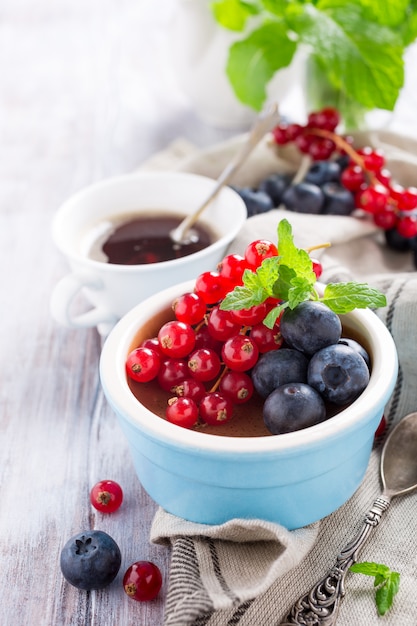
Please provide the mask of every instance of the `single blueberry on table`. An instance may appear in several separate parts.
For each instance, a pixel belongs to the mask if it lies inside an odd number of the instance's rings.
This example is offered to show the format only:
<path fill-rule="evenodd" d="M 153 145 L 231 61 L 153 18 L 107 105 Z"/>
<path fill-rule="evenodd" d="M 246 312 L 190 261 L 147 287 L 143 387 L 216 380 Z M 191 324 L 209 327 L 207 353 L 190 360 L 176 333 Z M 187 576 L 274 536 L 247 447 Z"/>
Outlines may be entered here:
<path fill-rule="evenodd" d="M 269 431 L 274 435 L 287 433 L 306 428 L 318 424 L 326 419 L 326 411 L 325 404 L 319 393 L 307 384 L 301 383 L 290 383 L 281 386 L 274 390 L 267 398 L 264 403 L 263 412 L 263 416 L 265 424 Z"/>
<path fill-rule="evenodd" d="M 262 398 L 266 398 L 274 389 L 286 383 L 307 382 L 308 357 L 296 350 L 285 348 L 280 349 L 273 350 L 263 354 L 253 368 L 251 373 L 252 381 L 256 390 Z"/>
<path fill-rule="evenodd" d="M 320 214 L 324 203 L 324 196 L 321 188 L 310 183 L 302 182 L 289 186 L 282 196 L 282 202 L 288 210 L 296 212 L 312 214 Z"/>
<path fill-rule="evenodd" d="M 331 309 L 321 302 L 315 301 L 304 301 L 296 306 L 294 309 L 286 308 L 282 316 L 280 323 L 280 332 L 286 343 L 292 348 L 300 351 L 308 355 L 312 355 L 319 350 L 329 345 L 337 343 L 341 337 L 342 327 L 340 319 Z"/>
<path fill-rule="evenodd" d="M 324 348 L 313 355 L 309 363 L 308 372 L 308 384 L 318 391 L 325 400 L 337 405 L 347 405 L 354 401 L 364 390 L 368 385 L 370 376 L 369 369 L 362 356 L 355 349 L 339 343 Z"/>
<path fill-rule="evenodd" d="M 112 582 L 120 569 L 121 561 L 121 553 L 116 541 L 106 533 L 98 530 L 88 530 L 75 535 L 66 543 L 61 552 L 60 563 L 62 574 L 71 585 L 83 590 L 102 589 Z"/>

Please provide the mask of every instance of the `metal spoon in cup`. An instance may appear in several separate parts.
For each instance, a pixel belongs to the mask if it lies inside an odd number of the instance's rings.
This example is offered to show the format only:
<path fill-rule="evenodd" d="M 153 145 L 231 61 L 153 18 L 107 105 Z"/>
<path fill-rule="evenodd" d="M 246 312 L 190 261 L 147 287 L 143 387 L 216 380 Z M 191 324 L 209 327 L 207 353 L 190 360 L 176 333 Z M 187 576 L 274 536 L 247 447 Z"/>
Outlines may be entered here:
<path fill-rule="evenodd" d="M 359 552 L 368 538 L 373 528 L 379 524 L 382 514 L 389 508 L 391 500 L 394 496 L 406 494 L 417 488 L 417 411 L 403 418 L 390 433 L 383 447 L 381 459 L 381 476 L 383 491 L 366 514 L 362 527 L 354 539 L 345 546 L 338 556 L 334 565 L 316 585 L 296 602 L 287 616 L 280 626 L 302 626 L 309 624 L 316 626 L 331 626 L 335 624 L 339 612 L 340 604 L 345 594 L 344 584 L 346 575 L 350 567 L 357 561 Z"/>
<path fill-rule="evenodd" d="M 174 244 L 181 245 L 185 245 L 195 241 L 198 237 L 197 233 L 189 230 L 202 213 L 217 195 L 223 186 L 227 184 L 238 169 L 246 160 L 249 155 L 263 137 L 277 125 L 280 119 L 277 105 L 274 103 L 265 109 L 258 117 L 249 133 L 247 138 L 241 148 L 221 173 L 213 190 L 202 204 L 196 211 L 189 215 L 174 229 L 170 233 L 170 237 Z"/>

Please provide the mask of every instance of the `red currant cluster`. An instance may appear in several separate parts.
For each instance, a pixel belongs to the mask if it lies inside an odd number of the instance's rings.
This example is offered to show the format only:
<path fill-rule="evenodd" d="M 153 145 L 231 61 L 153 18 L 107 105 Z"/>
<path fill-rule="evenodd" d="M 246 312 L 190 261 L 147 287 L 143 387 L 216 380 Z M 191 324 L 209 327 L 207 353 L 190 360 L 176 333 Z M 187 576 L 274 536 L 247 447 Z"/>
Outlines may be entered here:
<path fill-rule="evenodd" d="M 273 328 L 269 329 L 263 322 L 269 310 L 277 305 L 277 300 L 271 300 L 247 309 L 227 311 L 220 309 L 221 300 L 236 286 L 242 284 L 243 273 L 247 269 L 255 271 L 266 258 L 278 255 L 277 247 L 271 241 L 257 239 L 248 245 L 243 256 L 236 254 L 227 255 L 219 264 L 216 270 L 202 273 L 196 278 L 194 291 L 181 295 L 173 304 L 174 319 L 165 323 L 159 330 L 157 336 L 146 340 L 129 354 L 126 363 L 127 374 L 133 381 L 146 382 L 156 379 L 160 387 L 173 395 L 168 401 L 165 418 L 170 422 L 188 428 L 201 424 L 220 425 L 231 419 L 235 405 L 247 402 L 255 392 L 249 371 L 256 363 L 260 354 L 279 348 L 282 343 L 278 320 Z M 321 272 L 321 263 L 312 259 L 313 269 L 318 277 Z"/>
<path fill-rule="evenodd" d="M 293 142 L 302 153 L 308 155 L 314 160 L 327 160 L 336 156 L 345 155 L 348 159 L 347 165 L 341 173 L 340 183 L 353 194 L 356 207 L 371 215 L 375 224 L 384 230 L 396 229 L 402 237 L 409 239 L 417 237 L 417 188 L 411 187 L 406 188 L 393 181 L 390 171 L 386 167 L 384 154 L 379 150 L 367 146 L 360 149 L 354 149 L 352 137 L 337 134 L 336 129 L 340 121 L 340 116 L 334 108 L 328 107 L 318 112 L 310 113 L 306 124 L 280 124 L 272 132 L 273 141 L 278 145 L 284 145 Z"/>

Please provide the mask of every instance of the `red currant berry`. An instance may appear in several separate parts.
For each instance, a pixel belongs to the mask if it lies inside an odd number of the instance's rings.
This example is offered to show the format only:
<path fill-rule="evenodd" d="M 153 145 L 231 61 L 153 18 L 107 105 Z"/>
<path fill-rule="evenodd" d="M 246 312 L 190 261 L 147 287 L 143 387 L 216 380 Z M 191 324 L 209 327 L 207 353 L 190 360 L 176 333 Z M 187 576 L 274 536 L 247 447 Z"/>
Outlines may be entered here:
<path fill-rule="evenodd" d="M 417 236 L 417 217 L 413 216 L 405 217 L 400 217 L 396 225 L 397 230 L 400 235 L 405 238 L 409 239 L 413 238 Z"/>
<path fill-rule="evenodd" d="M 210 313 L 207 323 L 207 328 L 210 335 L 215 339 L 223 342 L 240 331 L 241 324 L 233 319 L 232 312 L 226 311 L 221 309 L 217 306 L 215 306 Z"/>
<path fill-rule="evenodd" d="M 197 324 L 204 319 L 206 311 L 206 305 L 202 298 L 196 293 L 185 293 L 175 300 L 172 307 L 176 318 L 180 321 L 192 325 Z"/>
<path fill-rule="evenodd" d="M 180 383 L 172 388 L 172 392 L 176 394 L 179 397 L 186 397 L 191 399 L 198 404 L 206 392 L 206 390 L 203 383 L 195 379 L 190 378 L 184 380 Z"/>
<path fill-rule="evenodd" d="M 277 247 L 273 243 L 268 240 L 259 239 L 252 242 L 246 247 L 245 254 L 245 259 L 250 269 L 257 269 L 262 263 L 265 259 L 277 256 L 278 252 Z"/>
<path fill-rule="evenodd" d="M 384 168 L 377 172 L 375 172 L 375 176 L 380 183 L 384 186 L 388 188 L 390 187 L 391 181 L 391 172 L 387 169 Z"/>
<path fill-rule="evenodd" d="M 139 347 L 144 347 L 149 348 L 155 351 L 159 354 L 161 354 L 158 338 L 156 337 L 152 337 L 154 338 L 148 338 L 142 341 Z"/>
<path fill-rule="evenodd" d="M 121 506 L 123 499 L 123 493 L 122 489 L 118 483 L 112 480 L 102 480 L 95 484 L 90 491 L 90 501 L 93 507 L 103 513 L 113 513 Z"/>
<path fill-rule="evenodd" d="M 166 409 L 166 417 L 167 421 L 181 427 L 190 429 L 194 427 L 198 420 L 198 407 L 195 401 L 187 397 L 176 397 L 168 399 L 168 405 Z"/>
<path fill-rule="evenodd" d="M 400 201 L 405 191 L 404 187 L 401 185 L 397 183 L 392 183 L 389 189 L 390 197 L 397 203 Z"/>
<path fill-rule="evenodd" d="M 188 324 L 178 321 L 169 321 L 162 326 L 158 333 L 158 339 L 161 351 L 166 355 L 175 358 L 181 358 L 186 356 L 194 349 L 195 343 L 195 334 L 193 328 Z"/>
<path fill-rule="evenodd" d="M 340 178 L 342 185 L 347 189 L 353 192 L 359 191 L 362 185 L 366 182 L 364 173 L 362 169 L 359 165 L 355 164 L 349 164 L 343 171 Z"/>
<path fill-rule="evenodd" d="M 313 160 L 318 161 L 329 160 L 335 149 L 335 145 L 333 141 L 326 138 L 318 137 L 310 142 L 308 149 L 308 153 Z"/>
<path fill-rule="evenodd" d="M 249 375 L 244 372 L 228 371 L 222 378 L 219 386 L 219 390 L 222 395 L 229 397 L 234 404 L 241 404 L 249 401 L 253 394 L 254 390 L 252 380 Z"/>
<path fill-rule="evenodd" d="M 194 378 L 202 382 L 213 380 L 219 374 L 221 367 L 221 362 L 217 353 L 210 349 L 203 349 L 196 349 L 190 356 L 188 360 L 188 373 Z"/>
<path fill-rule="evenodd" d="M 156 377 L 160 369 L 161 360 L 158 352 L 153 349 L 145 347 L 139 347 L 130 352 L 126 361 L 126 374 L 133 380 L 143 383 L 148 382 Z"/>
<path fill-rule="evenodd" d="M 364 166 L 367 171 L 377 172 L 382 169 L 385 163 L 385 158 L 382 152 L 376 149 L 373 149 L 368 146 L 358 150 L 357 153 L 363 158 Z"/>
<path fill-rule="evenodd" d="M 417 208 L 417 189 L 413 187 L 410 187 L 403 190 L 402 193 L 396 193 L 396 198 L 399 211 L 411 211 Z"/>
<path fill-rule="evenodd" d="M 385 433 L 387 426 L 387 421 L 385 415 L 383 415 L 377 428 L 375 432 L 375 437 L 379 437 L 381 436 Z"/>
<path fill-rule="evenodd" d="M 326 107 L 321 110 L 316 112 L 313 112 L 308 115 L 308 121 L 307 123 L 308 127 L 324 129 L 330 131 L 334 131 L 338 125 L 340 121 L 340 116 L 338 112 L 335 108 L 331 107 Z"/>
<path fill-rule="evenodd" d="M 247 264 L 245 258 L 240 255 L 236 254 L 230 254 L 225 257 L 217 266 L 217 270 L 222 277 L 227 280 L 236 285 L 241 284 L 244 271 L 247 269 Z"/>
<path fill-rule="evenodd" d="M 202 399 L 199 406 L 199 410 L 201 419 L 208 424 L 213 425 L 220 425 L 226 423 L 232 418 L 233 412 L 233 404 L 231 400 L 217 392 L 209 392 Z"/>
<path fill-rule="evenodd" d="M 295 123 L 292 123 L 287 126 L 286 130 L 286 134 L 290 142 L 294 141 L 303 131 L 304 127 L 299 124 Z"/>
<path fill-rule="evenodd" d="M 222 346 L 222 342 L 213 338 L 210 334 L 206 325 L 202 325 L 195 333 L 196 341 L 195 345 L 195 349 L 205 348 L 210 349 L 220 354 Z"/>
<path fill-rule="evenodd" d="M 261 322 L 264 320 L 268 310 L 266 303 L 265 302 L 258 305 L 254 305 L 248 309 L 233 310 L 229 312 L 233 321 L 238 324 L 248 326 L 252 326 Z"/>
<path fill-rule="evenodd" d="M 228 285 L 225 285 L 225 282 L 218 272 L 208 271 L 199 275 L 196 280 L 195 287 L 195 291 L 202 299 L 207 304 L 214 304 L 223 298 L 227 292 Z"/>
<path fill-rule="evenodd" d="M 376 225 L 384 230 L 389 230 L 395 227 L 397 223 L 398 219 L 396 212 L 388 204 L 383 210 L 379 211 L 373 215 L 373 220 Z"/>
<path fill-rule="evenodd" d="M 323 268 L 321 262 L 317 260 L 312 258 L 311 260 L 312 262 L 312 269 L 315 275 L 316 275 L 316 279 L 319 279 L 322 274 L 323 270 Z"/>
<path fill-rule="evenodd" d="M 149 601 L 154 599 L 158 594 L 162 585 L 162 576 L 159 568 L 154 563 L 147 561 L 139 561 L 132 564 L 125 573 L 123 579 L 123 588 L 127 595 L 134 600 L 139 601 Z"/>
<path fill-rule="evenodd" d="M 222 357 L 226 366 L 235 371 L 246 371 L 253 367 L 258 360 L 259 352 L 258 348 L 254 340 L 245 335 L 235 335 L 225 342 L 222 349 Z"/>
<path fill-rule="evenodd" d="M 186 360 L 182 359 L 175 359 L 167 358 L 162 361 L 158 375 L 158 383 L 161 388 L 166 391 L 172 391 L 173 388 L 185 379 L 189 377 L 189 373 Z"/>
<path fill-rule="evenodd" d="M 268 328 L 265 324 L 261 323 L 252 327 L 249 334 L 250 337 L 256 344 L 260 353 L 263 353 L 280 348 L 283 344 L 283 340 L 279 328 L 279 322 L 277 322 L 272 329 Z"/>
<path fill-rule="evenodd" d="M 285 125 L 279 125 L 273 129 L 272 132 L 272 136 L 275 143 L 279 145 L 284 145 L 288 143 L 289 143 L 289 139 L 286 130 L 287 132 L 287 126 Z"/>
<path fill-rule="evenodd" d="M 300 134 L 295 140 L 295 143 L 300 152 L 304 154 L 309 154 L 310 147 L 311 143 L 315 140 L 315 136 L 312 134 L 306 133 L 302 133 L 304 134 Z"/>
<path fill-rule="evenodd" d="M 389 196 L 388 191 L 382 185 L 378 184 L 373 186 L 369 186 L 359 194 L 358 193 L 357 199 L 358 207 L 370 213 L 375 213 L 379 211 L 384 210 L 387 204 Z"/>

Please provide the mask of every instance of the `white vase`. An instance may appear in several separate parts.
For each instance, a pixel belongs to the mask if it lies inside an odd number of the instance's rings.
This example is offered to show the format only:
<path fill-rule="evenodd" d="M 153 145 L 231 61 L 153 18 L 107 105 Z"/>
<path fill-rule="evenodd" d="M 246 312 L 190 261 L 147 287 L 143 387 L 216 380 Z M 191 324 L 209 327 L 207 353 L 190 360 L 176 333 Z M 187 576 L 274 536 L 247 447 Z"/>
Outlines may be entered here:
<path fill-rule="evenodd" d="M 241 38 L 243 34 L 227 30 L 217 24 L 211 12 L 209 0 L 175 0 L 172 22 L 170 26 L 170 48 L 172 65 L 179 87 L 189 100 L 198 116 L 205 122 L 215 127 L 234 129 L 243 129 L 249 127 L 256 116 L 256 112 L 238 100 L 229 82 L 225 71 L 229 47 L 235 41 Z M 267 88 L 268 100 L 282 102 L 300 76 L 293 63 L 290 67 L 278 72 Z"/>

